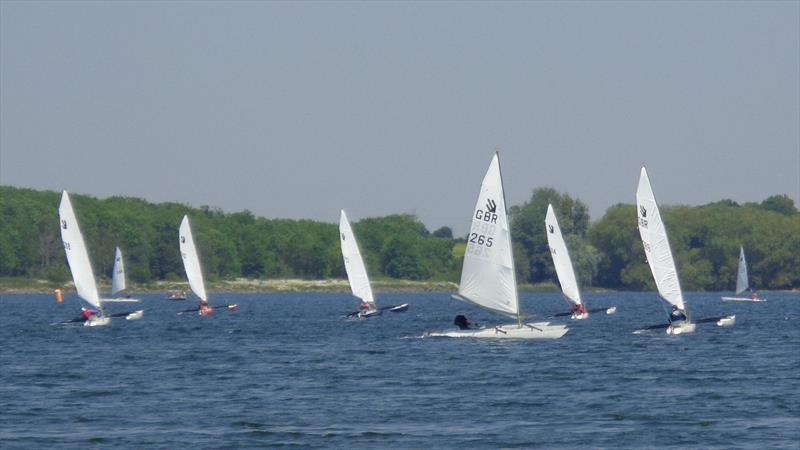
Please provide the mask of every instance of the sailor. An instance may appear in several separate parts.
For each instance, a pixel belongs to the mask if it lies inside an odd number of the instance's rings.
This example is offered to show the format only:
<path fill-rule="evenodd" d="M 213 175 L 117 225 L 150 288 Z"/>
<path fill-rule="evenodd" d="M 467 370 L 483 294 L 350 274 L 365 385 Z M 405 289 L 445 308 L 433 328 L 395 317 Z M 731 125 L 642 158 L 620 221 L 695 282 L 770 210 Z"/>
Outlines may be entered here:
<path fill-rule="evenodd" d="M 81 316 L 84 320 L 88 321 L 89 320 L 94 316 L 99 316 L 99 311 L 93 309 L 82 307 L 81 310 Z"/>
<path fill-rule="evenodd" d="M 466 330 L 471 329 L 473 324 L 463 315 L 457 315 L 454 319 L 454 325 L 458 326 L 460 330 Z"/>
<path fill-rule="evenodd" d="M 362 301 L 359 306 L 359 309 L 363 312 L 365 312 L 371 309 L 371 305 L 369 303 Z"/>
<path fill-rule="evenodd" d="M 676 304 L 672 306 L 672 311 L 670 317 L 671 322 L 675 322 L 688 320 L 687 319 L 687 317 L 684 311 L 678 308 Z"/>
<path fill-rule="evenodd" d="M 210 307 L 207 302 L 200 302 L 199 304 L 199 308 L 198 313 L 203 316 L 209 316 L 213 314 L 213 308 Z"/>
<path fill-rule="evenodd" d="M 585 305 L 581 304 L 577 304 L 572 307 L 572 313 L 575 315 L 579 315 L 586 314 L 587 312 Z"/>
<path fill-rule="evenodd" d="M 757 292 L 752 290 L 751 295 L 752 300 L 756 300 L 757 298 Z"/>

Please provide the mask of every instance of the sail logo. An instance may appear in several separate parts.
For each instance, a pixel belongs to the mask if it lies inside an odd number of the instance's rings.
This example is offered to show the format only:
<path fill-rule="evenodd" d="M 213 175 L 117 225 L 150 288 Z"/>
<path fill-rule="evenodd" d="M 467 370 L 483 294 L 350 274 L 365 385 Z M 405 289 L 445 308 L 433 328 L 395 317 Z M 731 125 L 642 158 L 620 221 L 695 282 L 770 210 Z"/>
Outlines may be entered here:
<path fill-rule="evenodd" d="M 552 225 L 548 225 L 549 232 L 552 234 L 554 233 L 554 226 Z"/>
<path fill-rule="evenodd" d="M 488 223 L 497 223 L 498 216 L 496 213 L 496 202 L 491 199 L 487 199 L 486 207 L 486 211 L 479 209 L 476 210 L 475 215 L 475 219 Z"/>
<path fill-rule="evenodd" d="M 61 224 L 63 229 L 67 229 L 67 221 L 65 220 L 61 220 Z"/>
<path fill-rule="evenodd" d="M 346 240 L 346 238 L 344 234 L 342 232 L 341 235 L 341 240 L 344 241 Z"/>
<path fill-rule="evenodd" d="M 182 236 L 180 237 L 181 243 L 185 244 L 186 240 L 184 236 Z"/>
<path fill-rule="evenodd" d="M 648 228 L 648 220 L 646 219 L 647 215 L 647 210 L 644 206 L 640 205 L 639 208 L 640 213 L 641 217 L 639 219 L 639 226 L 643 228 Z"/>

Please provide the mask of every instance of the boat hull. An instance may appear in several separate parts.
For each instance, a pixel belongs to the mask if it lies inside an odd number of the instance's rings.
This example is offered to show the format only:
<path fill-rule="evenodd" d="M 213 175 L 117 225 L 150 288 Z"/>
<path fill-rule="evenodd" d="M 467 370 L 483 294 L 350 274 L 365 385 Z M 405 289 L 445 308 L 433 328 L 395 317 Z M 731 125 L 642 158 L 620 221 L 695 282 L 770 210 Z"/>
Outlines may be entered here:
<path fill-rule="evenodd" d="M 670 335 L 677 335 L 694 333 L 696 328 L 696 324 L 689 322 L 683 322 L 679 324 L 675 324 L 671 325 L 666 328 L 666 333 Z"/>
<path fill-rule="evenodd" d="M 90 327 L 103 326 L 110 324 L 112 318 L 108 317 L 92 316 L 84 322 L 84 326 Z"/>
<path fill-rule="evenodd" d="M 745 297 L 721 297 L 722 302 L 723 301 L 729 301 L 750 302 L 765 302 L 766 300 L 767 299 L 759 298 L 754 298 L 756 299 Z"/>
<path fill-rule="evenodd" d="M 144 311 L 143 310 L 139 310 L 131 313 L 126 316 L 126 320 L 137 320 L 142 318 L 143 316 Z"/>
<path fill-rule="evenodd" d="M 475 338 L 502 339 L 557 339 L 565 335 L 569 330 L 565 325 L 551 325 L 547 322 L 523 324 L 521 328 L 518 324 L 512 324 L 478 329 L 458 330 L 454 330 L 439 332 L 431 332 L 427 336 L 436 337 Z"/>

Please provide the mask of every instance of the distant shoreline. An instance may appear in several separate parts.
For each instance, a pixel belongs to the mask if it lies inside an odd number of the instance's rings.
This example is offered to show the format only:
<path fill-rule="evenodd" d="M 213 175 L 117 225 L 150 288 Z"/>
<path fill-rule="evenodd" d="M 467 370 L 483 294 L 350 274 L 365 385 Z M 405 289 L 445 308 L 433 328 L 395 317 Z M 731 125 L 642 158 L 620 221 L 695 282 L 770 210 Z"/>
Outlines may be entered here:
<path fill-rule="evenodd" d="M 211 292 L 234 292 L 247 293 L 270 292 L 333 292 L 350 293 L 350 288 L 347 280 L 341 279 L 312 280 L 294 279 L 237 279 L 235 280 L 218 280 L 207 282 L 207 289 Z M 425 281 L 393 280 L 376 280 L 372 282 L 373 290 L 379 293 L 406 292 L 446 292 L 453 293 L 458 290 L 458 283 L 446 281 Z M 65 294 L 74 292 L 72 281 L 61 284 L 46 280 L 22 278 L 5 278 L 0 281 L 0 294 L 52 294 L 55 288 L 60 288 Z M 131 294 L 140 293 L 165 293 L 169 291 L 184 291 L 189 292 L 190 288 L 186 282 L 159 281 L 152 283 L 131 286 L 126 292 Z M 557 286 L 549 283 L 533 285 L 520 285 L 520 292 L 558 292 Z M 110 284 L 102 282 L 97 286 L 101 293 L 110 292 Z"/>
<path fill-rule="evenodd" d="M 231 280 L 216 280 L 207 282 L 207 291 L 218 293 L 350 293 L 350 288 L 347 280 L 341 279 L 312 280 L 296 279 L 240 279 Z M 458 283 L 446 281 L 420 281 L 383 279 L 372 281 L 373 290 L 378 293 L 415 292 L 432 292 L 455 293 L 458 289 Z M 46 280 L 23 278 L 1 278 L 0 283 L 0 294 L 52 294 L 55 288 L 59 288 L 65 293 L 75 293 L 72 281 L 61 284 Z M 172 291 L 191 291 L 187 282 L 159 281 L 152 283 L 131 286 L 126 292 L 132 295 L 140 293 L 146 294 L 165 293 Z M 558 287 L 551 283 L 541 283 L 536 285 L 524 284 L 519 286 L 519 292 L 559 292 Z M 110 291 L 110 283 L 102 282 L 97 286 L 102 295 Z M 613 289 L 594 287 L 583 290 L 587 292 L 613 292 Z M 800 294 L 800 288 L 774 291 Z M 759 290 L 759 292 L 770 292 L 767 290 Z"/>

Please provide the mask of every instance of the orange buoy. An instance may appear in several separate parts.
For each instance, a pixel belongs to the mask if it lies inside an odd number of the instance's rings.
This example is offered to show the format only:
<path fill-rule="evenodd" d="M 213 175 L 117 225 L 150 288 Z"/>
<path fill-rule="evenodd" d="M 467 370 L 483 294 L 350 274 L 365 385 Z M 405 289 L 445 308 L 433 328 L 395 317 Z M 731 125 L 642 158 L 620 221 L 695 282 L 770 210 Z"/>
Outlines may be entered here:
<path fill-rule="evenodd" d="M 63 295 L 61 289 L 58 289 L 58 288 L 54 290 L 54 294 L 56 302 L 57 303 L 61 303 L 63 300 Z"/>

